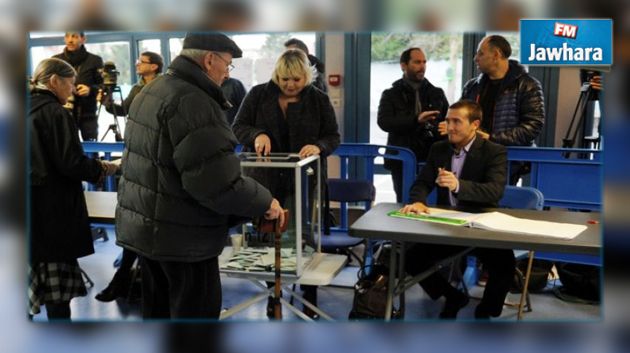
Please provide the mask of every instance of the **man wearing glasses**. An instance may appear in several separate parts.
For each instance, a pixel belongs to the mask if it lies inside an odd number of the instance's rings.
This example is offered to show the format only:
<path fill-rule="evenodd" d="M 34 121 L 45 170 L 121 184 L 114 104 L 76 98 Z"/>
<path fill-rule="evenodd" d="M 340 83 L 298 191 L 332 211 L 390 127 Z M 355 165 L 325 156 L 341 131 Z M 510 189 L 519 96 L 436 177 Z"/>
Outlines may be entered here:
<path fill-rule="evenodd" d="M 137 95 L 129 110 L 116 213 L 117 244 L 138 254 L 142 270 L 142 305 L 143 317 L 149 319 L 219 319 L 222 299 L 218 260 L 227 238 L 229 227 L 236 225 L 235 219 L 264 216 L 268 219 L 284 220 L 281 206 L 268 190 L 254 180 L 241 174 L 240 162 L 233 150 L 238 143 L 223 115 L 222 109 L 230 108 L 219 86 L 227 76 L 233 58 L 242 57 L 242 51 L 231 39 L 222 34 L 189 33 L 185 37 L 180 55 L 173 60 L 166 73 L 157 78 Z"/>
<path fill-rule="evenodd" d="M 112 98 L 107 95 L 106 92 L 99 91 L 99 99 L 109 113 L 114 114 L 117 116 L 126 116 L 133 101 L 137 94 L 150 82 L 155 78 L 162 73 L 163 65 L 163 58 L 157 53 L 149 51 L 144 51 L 139 57 L 135 64 L 137 74 L 140 78 L 139 82 L 132 87 L 127 97 L 123 100 L 122 104 L 115 104 Z"/>

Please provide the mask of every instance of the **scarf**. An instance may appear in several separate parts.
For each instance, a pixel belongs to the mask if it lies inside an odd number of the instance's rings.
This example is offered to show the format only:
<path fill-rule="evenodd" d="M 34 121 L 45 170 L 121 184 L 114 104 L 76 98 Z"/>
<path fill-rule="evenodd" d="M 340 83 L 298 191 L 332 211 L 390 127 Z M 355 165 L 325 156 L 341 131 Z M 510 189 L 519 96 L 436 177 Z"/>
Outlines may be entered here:
<path fill-rule="evenodd" d="M 68 48 L 64 48 L 64 58 L 69 64 L 75 68 L 84 62 L 88 56 L 88 53 L 84 45 L 81 45 L 81 47 L 75 51 L 70 51 L 66 49 Z"/>
<path fill-rule="evenodd" d="M 410 80 L 404 74 L 403 77 L 403 81 L 407 84 L 414 90 L 415 96 L 415 113 L 416 115 L 422 112 L 422 105 L 420 99 L 420 91 L 423 89 L 425 80 L 423 80 L 419 82 Z"/>

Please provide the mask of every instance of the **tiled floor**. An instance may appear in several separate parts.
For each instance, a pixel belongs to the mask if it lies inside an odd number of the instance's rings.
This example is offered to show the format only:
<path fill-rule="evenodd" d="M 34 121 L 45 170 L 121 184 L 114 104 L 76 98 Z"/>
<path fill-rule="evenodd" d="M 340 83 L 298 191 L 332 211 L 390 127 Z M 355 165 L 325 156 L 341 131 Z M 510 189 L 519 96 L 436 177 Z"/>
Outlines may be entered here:
<path fill-rule="evenodd" d="M 89 321 L 135 321 L 142 320 L 138 305 L 129 305 L 124 301 L 102 303 L 94 299 L 94 295 L 106 286 L 115 271 L 112 264 L 121 249 L 115 245 L 113 230 L 110 230 L 110 240 L 106 242 L 99 241 L 95 242 L 96 253 L 80 260 L 81 266 L 95 283 L 95 287 L 88 290 L 88 296 L 74 299 L 72 303 L 72 320 Z M 532 294 L 533 311 L 525 314 L 524 320 L 532 321 L 584 321 L 600 320 L 601 306 L 569 303 L 556 298 L 549 290 L 546 294 Z M 352 305 L 353 295 L 352 285 L 356 282 L 357 267 L 346 267 L 337 277 L 331 286 L 320 288 L 318 294 L 319 307 L 337 320 L 346 320 Z M 434 320 L 440 311 L 442 301 L 431 301 L 417 285 L 406 292 L 406 308 L 405 321 Z M 261 292 L 255 285 L 245 280 L 222 276 L 223 294 L 223 308 L 229 308 Z M 229 318 L 230 321 L 239 321 L 266 320 L 266 299 Z M 473 300 L 459 312 L 458 320 L 471 320 L 477 300 Z M 517 311 L 513 308 L 506 307 L 498 320 L 515 320 Z M 483 288 L 475 287 L 470 290 L 471 296 L 480 296 Z M 285 320 L 299 320 L 296 316 L 285 309 Z M 44 312 L 35 317 L 35 321 L 45 321 L 46 317 Z M 520 296 L 511 293 L 508 299 L 516 302 Z"/>

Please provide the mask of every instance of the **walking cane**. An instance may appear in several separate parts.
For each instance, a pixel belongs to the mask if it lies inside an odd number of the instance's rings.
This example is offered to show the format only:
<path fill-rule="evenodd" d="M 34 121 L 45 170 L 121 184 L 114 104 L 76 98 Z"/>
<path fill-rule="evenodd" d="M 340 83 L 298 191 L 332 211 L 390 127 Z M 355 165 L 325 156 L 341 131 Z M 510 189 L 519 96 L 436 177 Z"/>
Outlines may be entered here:
<path fill-rule="evenodd" d="M 281 230 L 280 217 L 274 223 L 274 229 L 275 237 L 274 235 L 275 258 L 275 275 L 274 298 L 274 317 L 277 321 L 282 319 L 282 308 L 280 300 L 281 294 L 281 237 L 282 233 Z"/>

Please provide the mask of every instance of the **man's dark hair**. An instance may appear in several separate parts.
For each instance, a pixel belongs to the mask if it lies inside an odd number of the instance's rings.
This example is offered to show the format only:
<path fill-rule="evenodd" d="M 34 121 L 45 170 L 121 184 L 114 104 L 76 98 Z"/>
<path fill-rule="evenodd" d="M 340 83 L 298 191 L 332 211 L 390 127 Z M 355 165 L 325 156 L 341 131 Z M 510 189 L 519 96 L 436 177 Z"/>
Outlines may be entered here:
<path fill-rule="evenodd" d="M 160 73 L 162 72 L 164 63 L 163 62 L 163 58 L 158 54 L 154 52 L 149 51 L 145 51 L 140 54 L 140 56 L 144 56 L 148 57 L 151 64 L 156 64 L 158 67 L 156 71 L 156 73 Z"/>
<path fill-rule="evenodd" d="M 510 57 L 512 52 L 511 47 L 508 41 L 503 36 L 497 35 L 491 35 L 489 36 L 488 37 L 488 44 L 494 48 L 498 49 L 502 56 L 506 59 Z"/>
<path fill-rule="evenodd" d="M 465 108 L 468 112 L 468 118 L 471 123 L 476 120 L 482 121 L 482 109 L 480 105 L 474 101 L 466 99 L 462 99 L 450 105 L 448 109 L 458 109 Z"/>
<path fill-rule="evenodd" d="M 68 31 L 70 32 L 65 32 L 65 36 L 66 35 L 73 33 L 77 33 L 81 36 L 79 37 L 85 37 L 85 35 L 84 31 Z"/>
<path fill-rule="evenodd" d="M 292 38 L 288 40 L 284 43 L 284 45 L 285 47 L 294 46 L 303 51 L 304 51 L 308 56 L 309 52 L 308 48 L 304 42 L 296 38 Z"/>
<path fill-rule="evenodd" d="M 400 61 L 401 65 L 403 63 L 407 64 L 410 60 L 411 56 L 411 52 L 415 50 L 422 51 L 420 48 L 416 47 L 411 47 L 402 52 L 401 56 L 400 57 Z"/>

